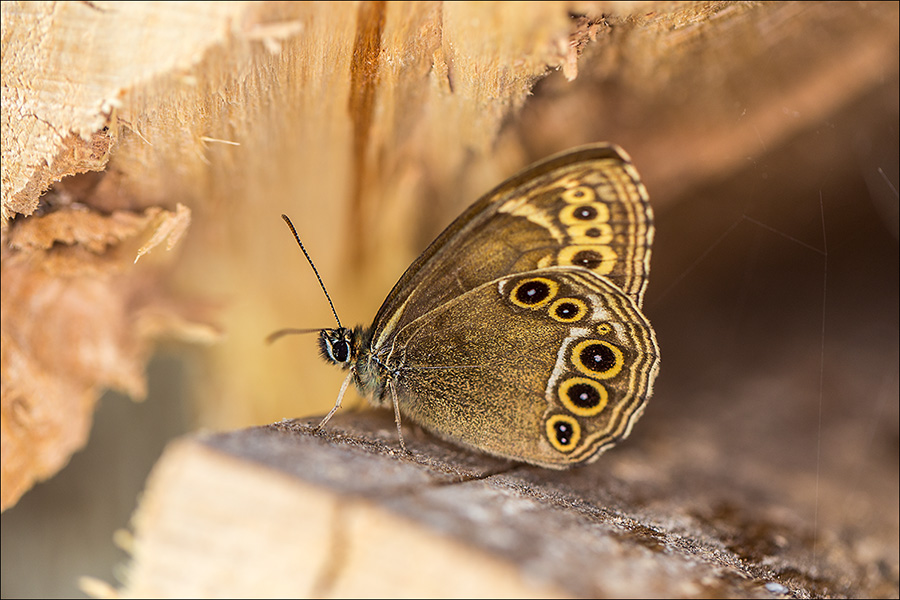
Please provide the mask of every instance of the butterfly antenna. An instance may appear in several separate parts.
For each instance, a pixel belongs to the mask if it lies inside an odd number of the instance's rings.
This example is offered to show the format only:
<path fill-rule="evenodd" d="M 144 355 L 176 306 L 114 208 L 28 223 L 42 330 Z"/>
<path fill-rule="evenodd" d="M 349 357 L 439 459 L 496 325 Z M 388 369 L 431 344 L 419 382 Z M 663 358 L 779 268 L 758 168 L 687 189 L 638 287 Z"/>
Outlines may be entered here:
<path fill-rule="evenodd" d="M 271 344 L 282 337 L 289 335 L 313 333 L 319 333 L 321 329 L 307 329 L 285 328 L 276 331 L 266 337 L 265 341 L 267 344 Z"/>
<path fill-rule="evenodd" d="M 330 306 L 337 322 L 338 328 L 342 328 L 342 326 L 331 299 L 317 270 L 310 256 L 303 245 L 296 230 L 288 216 L 281 214 L 282 218 L 287 224 L 294 236 L 298 244 L 309 263 L 316 276 Z"/>

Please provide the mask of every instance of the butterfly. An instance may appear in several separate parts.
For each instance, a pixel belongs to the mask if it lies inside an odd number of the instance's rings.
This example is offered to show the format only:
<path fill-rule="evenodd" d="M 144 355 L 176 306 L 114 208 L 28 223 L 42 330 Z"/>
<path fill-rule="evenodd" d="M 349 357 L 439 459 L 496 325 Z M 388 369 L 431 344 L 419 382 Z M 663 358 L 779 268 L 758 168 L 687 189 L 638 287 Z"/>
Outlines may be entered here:
<path fill-rule="evenodd" d="M 340 406 L 344 391 L 352 381 L 374 406 L 393 407 L 398 430 L 403 417 L 444 439 L 497 456 L 556 469 L 589 462 L 627 436 L 645 408 L 659 369 L 659 349 L 653 328 L 640 310 L 647 285 L 654 226 L 647 193 L 627 154 L 615 145 L 599 144 L 574 149 L 533 164 L 487 193 L 450 224 L 401 276 L 368 327 L 322 329 L 318 335 L 322 358 L 349 371 L 334 407 L 320 423 L 321 428 Z M 283 216 L 300 244 L 289 218 Z"/>

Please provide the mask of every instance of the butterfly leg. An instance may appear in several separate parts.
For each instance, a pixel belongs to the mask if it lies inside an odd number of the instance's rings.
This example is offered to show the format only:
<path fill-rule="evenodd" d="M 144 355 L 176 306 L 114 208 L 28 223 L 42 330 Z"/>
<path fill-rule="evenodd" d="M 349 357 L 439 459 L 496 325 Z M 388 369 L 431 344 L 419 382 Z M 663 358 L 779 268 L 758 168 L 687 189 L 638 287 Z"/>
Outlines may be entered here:
<path fill-rule="evenodd" d="M 407 454 L 411 454 L 405 445 L 404 439 L 401 426 L 401 419 L 398 401 L 394 385 L 392 380 L 388 380 L 388 386 L 391 391 L 395 420 L 397 428 L 400 445 L 402 451 Z"/>
<path fill-rule="evenodd" d="M 352 366 L 349 373 L 343 382 L 341 387 L 335 404 L 329 412 L 313 430 L 314 434 L 321 430 L 334 414 L 341 406 L 343 397 L 350 382 L 355 373 L 355 367 Z"/>

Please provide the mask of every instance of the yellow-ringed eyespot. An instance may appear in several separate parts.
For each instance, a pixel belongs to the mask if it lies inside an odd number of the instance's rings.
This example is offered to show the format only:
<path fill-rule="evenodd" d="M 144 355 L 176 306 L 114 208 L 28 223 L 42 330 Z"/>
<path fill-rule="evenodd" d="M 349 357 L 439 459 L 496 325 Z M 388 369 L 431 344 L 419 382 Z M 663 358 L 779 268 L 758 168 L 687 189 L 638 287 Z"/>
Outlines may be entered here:
<path fill-rule="evenodd" d="M 621 370 L 624 364 L 624 356 L 621 350 L 611 343 L 601 340 L 587 339 L 576 344 L 571 353 L 571 360 L 577 369 L 583 373 L 601 379 L 606 379 L 616 376 Z"/>
<path fill-rule="evenodd" d="M 546 432 L 551 445 L 561 452 L 570 452 L 575 448 L 581 437 L 581 428 L 576 419 L 568 415 L 557 414 L 550 417 L 546 422 Z"/>
<path fill-rule="evenodd" d="M 603 275 L 609 274 L 615 266 L 617 259 L 617 255 L 609 246 L 599 245 L 571 245 L 562 249 L 557 256 L 557 261 L 559 265 L 568 265 L 581 266 L 591 270 L 598 274 Z"/>
<path fill-rule="evenodd" d="M 568 203 L 574 203 L 578 204 L 583 203 L 592 202 L 596 199 L 596 195 L 593 189 L 587 186 L 579 186 L 574 188 L 568 189 L 561 194 L 561 198 Z"/>
<path fill-rule="evenodd" d="M 587 312 L 587 306 L 585 302 L 577 298 L 559 298 L 552 303 L 549 309 L 549 314 L 554 320 L 565 323 L 571 323 L 579 320 L 584 317 Z"/>
<path fill-rule="evenodd" d="M 558 291 L 559 287 L 557 283 L 547 278 L 538 277 L 523 280 L 516 284 L 510 293 L 509 298 L 512 303 L 523 308 L 538 308 L 547 304 L 555 297 Z"/>
<path fill-rule="evenodd" d="M 559 213 L 559 219 L 562 224 L 567 226 L 576 225 L 594 225 L 608 223 L 610 215 L 608 206 L 601 202 L 592 202 L 583 204 L 571 204 L 562 208 Z"/>
<path fill-rule="evenodd" d="M 558 389 L 558 395 L 566 409 L 578 416 L 587 417 L 599 414 L 606 406 L 608 402 L 608 392 L 602 385 L 593 380 L 581 377 L 572 377 L 562 382 Z"/>
<path fill-rule="evenodd" d="M 566 232 L 572 244 L 598 245 L 607 244 L 613 241 L 613 229 L 608 223 L 599 223 L 598 224 L 572 225 L 566 227 Z"/>
<path fill-rule="evenodd" d="M 601 335 L 605 335 L 609 334 L 612 330 L 612 326 L 608 323 L 599 323 L 596 328 L 597 333 Z"/>

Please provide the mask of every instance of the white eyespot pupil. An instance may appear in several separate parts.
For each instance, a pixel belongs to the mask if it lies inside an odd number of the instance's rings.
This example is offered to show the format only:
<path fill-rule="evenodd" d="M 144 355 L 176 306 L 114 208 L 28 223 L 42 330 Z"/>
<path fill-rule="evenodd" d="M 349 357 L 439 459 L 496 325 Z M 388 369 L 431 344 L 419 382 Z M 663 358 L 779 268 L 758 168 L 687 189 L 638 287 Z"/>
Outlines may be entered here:
<path fill-rule="evenodd" d="M 595 268 L 602 263 L 603 259 L 597 252 L 590 250 L 585 250 L 577 253 L 572 259 L 572 263 L 578 265 L 591 269 Z"/>
<path fill-rule="evenodd" d="M 574 216 L 576 219 L 588 221 L 593 220 L 597 215 L 597 210 L 590 206 L 583 206 L 585 207 L 580 207 L 574 212 Z"/>
<path fill-rule="evenodd" d="M 542 281 L 530 281 L 521 285 L 516 292 L 517 299 L 523 304 L 536 304 L 546 298 L 550 293 L 550 287 Z"/>
<path fill-rule="evenodd" d="M 600 402 L 601 399 L 600 394 L 595 388 L 587 384 L 574 384 L 569 390 L 569 397 L 573 404 L 580 408 L 588 409 L 596 407 Z"/>
<path fill-rule="evenodd" d="M 567 422 L 558 422 L 553 426 L 555 430 L 557 441 L 562 445 L 567 445 L 570 443 L 573 432 L 573 428 Z"/>
<path fill-rule="evenodd" d="M 578 307 L 574 303 L 566 302 L 559 305 L 556 309 L 556 313 L 558 317 L 563 318 L 570 318 L 578 312 Z"/>
<path fill-rule="evenodd" d="M 582 350 L 580 356 L 582 363 L 589 369 L 596 372 L 605 372 L 612 368 L 616 362 L 616 357 L 613 351 L 603 344 L 591 344 Z"/>

